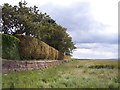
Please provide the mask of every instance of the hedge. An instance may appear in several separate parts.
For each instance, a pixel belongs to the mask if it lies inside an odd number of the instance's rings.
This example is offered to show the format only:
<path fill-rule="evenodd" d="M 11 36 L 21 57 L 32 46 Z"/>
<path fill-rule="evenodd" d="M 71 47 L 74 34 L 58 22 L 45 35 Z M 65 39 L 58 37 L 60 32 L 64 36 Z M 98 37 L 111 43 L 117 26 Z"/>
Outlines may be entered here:
<path fill-rule="evenodd" d="M 1 35 L 2 35 L 2 58 L 6 59 L 10 59 L 14 60 L 15 59 L 20 60 L 19 49 L 19 44 L 20 40 L 17 38 L 11 35 L 3 34 L 0 34 Z"/>
<path fill-rule="evenodd" d="M 63 60 L 64 58 L 64 54 L 61 53 L 57 50 L 47 44 L 42 41 L 37 39 L 38 38 L 34 38 L 30 36 L 26 36 L 18 34 L 18 35 L 15 36 L 20 39 L 20 53 L 21 59 L 24 59 L 22 60 L 26 59 L 30 59 L 33 60 L 31 59 L 35 60 L 34 59 L 38 60 L 42 59 L 43 61 L 43 59 L 50 60 Z"/>
<path fill-rule="evenodd" d="M 69 55 L 64 55 L 64 60 L 71 60 L 71 56 Z"/>
<path fill-rule="evenodd" d="M 47 60 L 58 60 L 69 59 L 71 58 L 67 56 L 60 52 L 54 48 L 50 46 L 42 41 L 36 38 L 34 38 L 30 36 L 26 36 L 18 34 L 19 35 L 15 35 L 15 37 L 11 35 L 4 34 L 0 34 L 1 37 L 2 35 L 2 58 L 6 59 L 19 60 L 41 60 L 39 59 L 44 60 L 44 59 Z M 1 46 L 1 42 L 0 44 Z"/>

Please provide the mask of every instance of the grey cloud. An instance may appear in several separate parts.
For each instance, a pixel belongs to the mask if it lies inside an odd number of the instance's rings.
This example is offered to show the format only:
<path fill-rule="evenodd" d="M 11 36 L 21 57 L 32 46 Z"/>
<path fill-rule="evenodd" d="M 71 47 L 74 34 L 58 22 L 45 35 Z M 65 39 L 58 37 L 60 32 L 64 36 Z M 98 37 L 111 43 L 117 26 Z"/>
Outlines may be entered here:
<path fill-rule="evenodd" d="M 111 58 L 117 58 L 118 56 L 118 45 L 116 44 L 109 44 L 95 43 L 77 43 L 76 45 L 78 48 L 74 51 L 73 56 L 79 58 L 87 58 L 98 59 L 96 58 L 101 59 L 103 59 L 108 58 L 106 59 Z"/>
<path fill-rule="evenodd" d="M 42 11 L 43 12 L 47 12 L 52 18 L 56 20 L 57 23 L 67 28 L 69 30 L 67 31 L 72 37 L 74 42 L 77 43 L 118 43 L 117 35 L 113 34 L 114 35 L 110 35 L 106 33 L 106 35 L 102 35 L 97 32 L 100 31 L 100 30 L 104 32 L 104 29 L 110 26 L 106 25 L 103 24 L 103 23 L 95 21 L 92 16 L 90 12 L 90 4 L 86 2 L 81 3 L 77 2 L 79 3 L 76 3 L 68 7 L 63 7 L 54 5 L 50 3 L 47 4 L 41 7 L 40 7 Z M 94 31 L 96 32 L 91 32 Z"/>
<path fill-rule="evenodd" d="M 76 4 L 70 7 L 61 7 L 50 4 L 47 4 L 41 7 L 42 11 L 44 12 L 48 12 L 48 14 L 50 14 L 53 18 L 57 20 L 58 23 L 68 28 L 68 30 L 72 30 L 79 27 L 80 24 L 82 29 L 84 27 L 88 28 L 85 26 L 89 24 L 87 23 L 90 23 L 88 19 L 89 15 L 88 17 L 89 7 L 89 3 L 79 3 L 77 4 Z M 84 22 L 81 22 L 82 21 Z"/>
<path fill-rule="evenodd" d="M 78 48 L 79 49 L 98 49 L 103 48 L 100 50 L 104 50 L 102 49 L 106 48 L 110 49 L 112 47 L 113 48 L 115 48 L 110 50 L 113 50 L 114 51 L 118 49 L 118 44 L 113 44 L 99 43 L 76 43 L 76 45 Z"/>
<path fill-rule="evenodd" d="M 111 44 L 113 43 L 117 44 L 118 42 L 118 38 L 117 34 L 110 35 L 108 34 L 107 36 L 107 33 L 104 35 L 99 34 L 99 31 L 98 33 L 96 29 L 96 32 L 92 32 L 86 31 L 88 32 L 84 31 L 86 32 L 82 31 L 79 31 L 79 30 L 76 32 L 73 31 L 69 33 L 73 36 L 74 41 L 77 43 L 106 43 Z"/>

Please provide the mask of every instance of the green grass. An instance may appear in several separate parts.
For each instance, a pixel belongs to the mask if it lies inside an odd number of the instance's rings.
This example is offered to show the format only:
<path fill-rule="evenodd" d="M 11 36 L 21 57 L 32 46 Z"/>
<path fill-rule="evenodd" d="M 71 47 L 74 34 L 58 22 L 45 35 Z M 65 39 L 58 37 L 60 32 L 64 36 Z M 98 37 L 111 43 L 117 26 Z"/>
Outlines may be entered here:
<path fill-rule="evenodd" d="M 74 60 L 68 63 L 65 63 L 61 65 L 44 70 L 25 71 L 19 72 L 14 72 L 7 74 L 3 74 L 2 79 L 3 77 L 3 83 L 2 81 L 3 88 L 118 88 L 119 86 L 120 81 L 120 77 L 118 75 L 118 63 L 117 61 L 109 60 Z"/>

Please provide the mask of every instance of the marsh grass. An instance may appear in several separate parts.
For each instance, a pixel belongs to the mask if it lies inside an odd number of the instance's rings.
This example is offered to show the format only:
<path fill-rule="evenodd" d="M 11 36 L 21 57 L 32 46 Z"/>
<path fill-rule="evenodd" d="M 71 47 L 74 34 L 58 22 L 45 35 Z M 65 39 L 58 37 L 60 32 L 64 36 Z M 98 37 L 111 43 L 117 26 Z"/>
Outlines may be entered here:
<path fill-rule="evenodd" d="M 107 60 L 100 61 L 96 60 L 74 60 L 68 63 L 65 63 L 56 67 L 54 67 L 44 70 L 25 71 L 19 72 L 14 72 L 7 74 L 3 74 L 3 83 L 2 81 L 3 88 L 119 88 L 120 78 L 118 75 L 118 63 L 117 61 Z"/>
<path fill-rule="evenodd" d="M 87 68 L 89 68 L 102 69 L 103 68 L 110 69 L 114 69 L 116 67 L 113 65 L 92 65 Z"/>

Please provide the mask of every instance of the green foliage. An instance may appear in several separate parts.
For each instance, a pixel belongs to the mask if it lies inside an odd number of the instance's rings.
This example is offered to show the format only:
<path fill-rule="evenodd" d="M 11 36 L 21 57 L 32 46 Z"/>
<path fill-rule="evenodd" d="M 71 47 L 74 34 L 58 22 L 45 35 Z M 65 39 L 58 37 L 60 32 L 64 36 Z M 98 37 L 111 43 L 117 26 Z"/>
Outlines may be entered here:
<path fill-rule="evenodd" d="M 12 35 L 19 34 L 23 34 L 35 37 L 42 40 L 43 41 L 56 49 L 64 53 L 66 53 L 71 54 L 73 49 L 75 49 L 76 48 L 73 42 L 72 43 L 72 38 L 70 37 L 66 31 L 66 28 L 63 27 L 57 24 L 56 24 L 55 20 L 53 20 L 50 16 L 45 13 L 44 14 L 40 12 L 36 6 L 30 7 L 25 6 L 28 4 L 25 2 L 19 2 L 19 4 L 18 6 L 14 6 L 10 5 L 7 3 L 4 4 L 2 10 L 2 17 L 3 23 L 2 32 L 4 32 L 6 34 L 14 34 Z"/>
<path fill-rule="evenodd" d="M 14 59 L 12 60 L 16 59 L 19 60 L 20 59 L 19 52 L 19 41 L 20 43 L 19 39 L 18 39 L 15 37 L 10 35 L 2 34 L 0 34 L 1 35 L 2 35 L 2 58 L 7 59 Z"/>
<path fill-rule="evenodd" d="M 71 52 L 72 54 L 72 50 L 76 48 L 74 45 L 73 41 L 72 43 L 72 39 L 68 34 L 67 32 L 66 34 L 66 28 L 63 27 L 59 25 L 55 25 L 45 24 L 44 23 L 45 27 L 44 26 L 42 27 L 41 25 L 41 29 L 40 32 L 42 33 L 38 33 L 39 35 L 40 37 L 41 35 L 41 40 L 48 44 L 49 45 L 53 47 L 61 52 L 70 54 Z"/>

